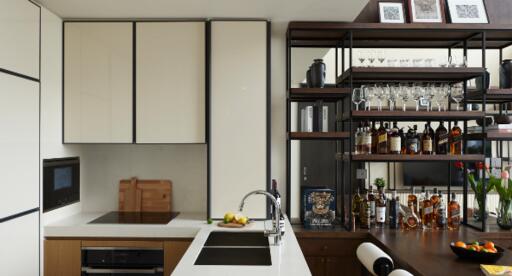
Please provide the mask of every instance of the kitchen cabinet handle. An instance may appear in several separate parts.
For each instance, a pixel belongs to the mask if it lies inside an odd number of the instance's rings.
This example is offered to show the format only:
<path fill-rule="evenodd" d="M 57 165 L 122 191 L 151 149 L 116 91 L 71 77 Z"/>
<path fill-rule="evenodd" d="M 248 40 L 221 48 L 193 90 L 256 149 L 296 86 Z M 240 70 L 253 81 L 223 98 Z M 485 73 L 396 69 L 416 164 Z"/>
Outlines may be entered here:
<path fill-rule="evenodd" d="M 163 272 L 163 268 L 159 267 L 151 269 L 104 269 L 100 268 L 82 267 L 82 272 L 93 274 L 146 274 L 155 274 L 158 272 Z"/>

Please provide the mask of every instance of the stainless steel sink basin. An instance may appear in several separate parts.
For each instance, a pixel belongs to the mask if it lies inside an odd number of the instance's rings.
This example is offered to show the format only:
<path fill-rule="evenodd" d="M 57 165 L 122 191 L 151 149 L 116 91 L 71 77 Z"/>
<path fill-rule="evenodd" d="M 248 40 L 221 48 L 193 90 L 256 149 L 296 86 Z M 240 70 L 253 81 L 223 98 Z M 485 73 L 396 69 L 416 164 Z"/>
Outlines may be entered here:
<path fill-rule="evenodd" d="M 216 231 L 212 231 L 209 235 L 200 253 L 195 262 L 195 265 L 234 265 L 269 266 L 271 265 L 271 258 L 268 238 L 264 236 L 263 232 L 238 232 Z"/>
<path fill-rule="evenodd" d="M 227 247 L 232 246 L 269 246 L 268 237 L 264 236 L 263 232 L 238 232 L 216 231 L 212 231 L 209 235 L 204 245 L 205 246 L 223 246 Z"/>

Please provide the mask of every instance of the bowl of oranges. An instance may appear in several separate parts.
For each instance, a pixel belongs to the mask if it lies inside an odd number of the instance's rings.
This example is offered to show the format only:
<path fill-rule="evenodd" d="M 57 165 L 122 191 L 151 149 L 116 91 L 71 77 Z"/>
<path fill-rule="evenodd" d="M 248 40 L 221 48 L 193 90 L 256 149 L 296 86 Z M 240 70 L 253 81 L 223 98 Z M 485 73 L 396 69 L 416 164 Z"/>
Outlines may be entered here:
<path fill-rule="evenodd" d="M 480 242 L 476 241 L 471 243 L 467 243 L 460 241 L 450 243 L 451 250 L 460 258 L 465 259 L 476 261 L 482 263 L 493 263 L 500 259 L 503 255 L 504 249 L 496 245 L 490 241 Z"/>

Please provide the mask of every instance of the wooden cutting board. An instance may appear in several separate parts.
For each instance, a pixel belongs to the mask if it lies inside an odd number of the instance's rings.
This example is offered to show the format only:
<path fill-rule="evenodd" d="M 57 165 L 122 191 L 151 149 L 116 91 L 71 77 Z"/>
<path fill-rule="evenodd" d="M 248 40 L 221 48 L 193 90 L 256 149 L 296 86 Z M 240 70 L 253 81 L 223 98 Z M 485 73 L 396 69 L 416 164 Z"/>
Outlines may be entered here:
<path fill-rule="evenodd" d="M 140 180 L 136 178 L 132 178 L 129 180 L 121 180 L 119 187 L 119 211 L 124 212 L 171 212 L 172 181 L 168 180 Z"/>

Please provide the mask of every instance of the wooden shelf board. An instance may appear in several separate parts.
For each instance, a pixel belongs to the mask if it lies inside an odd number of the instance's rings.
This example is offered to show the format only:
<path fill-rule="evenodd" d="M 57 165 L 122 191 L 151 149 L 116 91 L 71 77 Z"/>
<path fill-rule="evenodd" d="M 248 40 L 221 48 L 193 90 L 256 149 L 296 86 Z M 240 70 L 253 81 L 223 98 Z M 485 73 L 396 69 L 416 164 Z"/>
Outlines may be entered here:
<path fill-rule="evenodd" d="M 428 81 L 437 82 L 441 81 L 456 82 L 468 80 L 482 75 L 484 69 L 479 67 L 458 68 L 426 67 L 352 67 L 343 72 L 342 75 L 337 78 L 338 83 L 348 82 L 352 76 L 353 81 L 357 83 L 370 82 L 385 82 L 408 81 Z"/>
<path fill-rule="evenodd" d="M 424 111 L 366 111 L 358 110 L 360 111 L 352 111 L 352 118 L 357 119 L 379 119 L 384 120 L 388 119 L 393 120 L 413 120 L 411 121 L 420 120 L 453 120 L 476 119 L 484 117 L 484 113 L 479 111 L 430 111 L 432 112 Z"/>
<path fill-rule="evenodd" d="M 475 103 L 481 103 L 483 100 L 483 96 L 485 93 L 486 97 L 487 103 L 503 103 L 512 102 L 512 88 L 505 89 L 495 88 L 491 88 L 483 91 L 479 91 L 474 89 L 469 89 L 467 93 L 467 101 Z"/>
<path fill-rule="evenodd" d="M 487 130 L 486 133 L 470 133 L 466 135 L 467 139 L 482 140 L 480 139 L 495 140 L 511 140 L 512 142 L 512 130 Z"/>
<path fill-rule="evenodd" d="M 341 99 L 345 97 L 350 96 L 351 94 L 350 88 L 291 88 L 290 91 L 289 96 L 291 100 L 306 100 L 310 99 L 312 100 L 329 99 Z"/>
<path fill-rule="evenodd" d="M 290 132 L 289 135 L 289 139 L 294 140 L 333 140 L 346 139 L 350 138 L 350 133 L 348 132 Z"/>
<path fill-rule="evenodd" d="M 454 155 L 405 155 L 383 154 L 382 155 L 376 154 L 370 155 L 352 155 L 350 159 L 354 161 L 375 162 L 403 162 L 426 161 L 479 161 L 484 160 L 485 156 L 478 154 Z"/>

